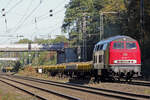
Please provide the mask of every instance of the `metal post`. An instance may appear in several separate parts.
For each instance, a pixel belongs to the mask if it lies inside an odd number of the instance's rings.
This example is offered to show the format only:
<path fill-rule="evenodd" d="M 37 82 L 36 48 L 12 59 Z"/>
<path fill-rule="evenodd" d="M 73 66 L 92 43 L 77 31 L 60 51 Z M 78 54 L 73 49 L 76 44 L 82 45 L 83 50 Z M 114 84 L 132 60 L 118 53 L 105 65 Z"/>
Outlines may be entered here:
<path fill-rule="evenodd" d="M 6 33 L 7 31 L 7 20 L 5 15 L 5 19 L 6 29 Z"/>
<path fill-rule="evenodd" d="M 103 13 L 104 12 L 100 13 L 100 39 L 101 41 L 104 34 L 104 30 L 103 19 Z"/>
<path fill-rule="evenodd" d="M 35 56 L 36 58 L 36 65 L 38 68 L 38 51 L 37 51 Z"/>
<path fill-rule="evenodd" d="M 104 34 L 104 14 L 117 14 L 119 12 L 100 12 L 100 39 L 101 41 L 104 37 L 105 39 Z"/>
<path fill-rule="evenodd" d="M 140 19 L 141 29 L 141 33 L 143 41 L 144 44 L 144 1 L 142 0 L 140 0 Z"/>
<path fill-rule="evenodd" d="M 22 52 L 22 59 L 23 57 L 22 61 L 23 63 L 22 62 L 24 68 L 24 52 Z"/>
<path fill-rule="evenodd" d="M 142 49 L 143 53 L 142 51 L 142 56 L 143 60 L 142 58 L 143 67 L 145 65 L 144 62 L 145 55 L 143 54 L 145 53 L 144 50 L 145 52 L 144 48 L 145 50 L 144 43 L 144 1 L 142 0 L 140 0 L 140 18 L 141 30 L 140 29 L 141 33 L 141 37 L 142 35 L 141 40 L 141 44 L 143 48 Z"/>
<path fill-rule="evenodd" d="M 87 59 L 87 51 L 86 48 L 87 50 L 86 43 L 86 34 L 87 36 L 86 31 L 86 13 L 83 13 L 83 61 L 86 61 Z"/>

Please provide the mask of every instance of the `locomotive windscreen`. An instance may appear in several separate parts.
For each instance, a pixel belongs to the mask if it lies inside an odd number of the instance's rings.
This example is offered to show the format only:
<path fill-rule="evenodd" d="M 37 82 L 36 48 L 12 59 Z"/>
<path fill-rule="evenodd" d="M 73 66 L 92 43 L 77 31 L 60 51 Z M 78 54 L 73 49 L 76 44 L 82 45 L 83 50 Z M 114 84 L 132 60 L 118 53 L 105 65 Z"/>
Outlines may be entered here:
<path fill-rule="evenodd" d="M 126 48 L 129 49 L 136 49 L 137 48 L 136 43 L 129 42 L 127 43 L 126 44 Z"/>
<path fill-rule="evenodd" d="M 123 49 L 124 47 L 124 43 L 122 42 L 117 42 L 113 44 L 113 49 Z"/>

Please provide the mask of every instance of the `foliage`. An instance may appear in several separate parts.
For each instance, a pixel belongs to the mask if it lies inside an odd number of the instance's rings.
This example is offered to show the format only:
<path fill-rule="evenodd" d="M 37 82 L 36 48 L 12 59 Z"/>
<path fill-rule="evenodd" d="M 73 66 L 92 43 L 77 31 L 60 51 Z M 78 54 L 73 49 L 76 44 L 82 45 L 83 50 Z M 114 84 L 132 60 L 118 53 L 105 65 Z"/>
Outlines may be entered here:
<path fill-rule="evenodd" d="M 20 68 L 27 65 L 31 65 L 35 66 L 44 65 L 56 64 L 57 62 L 57 56 L 56 52 L 50 51 L 47 51 L 43 52 L 6 52 L 0 53 L 0 56 L 3 57 L 11 56 L 12 57 L 17 57 L 21 60 L 16 62 L 12 61 L 6 61 L 0 62 L 1 67 L 9 67 L 13 66 L 14 68 L 13 72 L 14 71 L 18 71 L 19 69 Z M 63 35 L 59 35 L 61 36 L 58 36 L 54 39 L 47 39 L 35 38 L 35 40 L 34 41 L 24 38 L 26 39 L 22 39 L 15 43 L 18 44 L 18 43 L 21 44 L 33 43 L 42 44 L 53 44 L 63 42 L 68 42 L 68 39 Z"/>
<path fill-rule="evenodd" d="M 43 44 L 50 44 L 64 42 L 68 42 L 68 40 L 64 35 L 60 35 L 58 36 L 54 39 L 47 39 L 37 38 L 33 41 L 34 43 Z"/>
<path fill-rule="evenodd" d="M 122 35 L 127 35 L 132 37 L 139 41 L 141 47 L 142 57 L 142 61 L 144 65 L 145 70 L 150 66 L 146 67 L 149 63 L 150 55 L 149 57 L 150 43 L 149 41 L 150 37 L 150 19 L 149 21 L 150 15 L 150 2 L 147 0 L 70 0 L 70 2 L 66 6 L 66 10 L 64 22 L 62 26 L 62 30 L 69 33 L 69 38 L 73 46 L 74 45 L 78 45 L 83 48 L 82 43 L 83 45 L 83 40 L 86 40 L 88 53 L 87 51 L 88 58 L 92 57 L 92 51 L 93 47 L 92 46 L 99 41 L 100 25 L 101 20 L 100 19 L 100 13 L 109 12 L 118 12 L 118 14 L 108 14 L 108 13 L 103 15 L 104 19 L 103 21 L 104 23 L 104 38 L 119 34 Z M 142 10 L 141 1 L 144 1 L 144 16 L 142 16 L 141 15 Z M 82 26 L 86 20 L 86 27 Z M 142 25 L 142 20 L 141 22 L 142 17 L 143 17 L 143 28 Z M 84 30 L 86 30 L 85 34 Z M 83 18 L 86 17 L 86 19 Z"/>
<path fill-rule="evenodd" d="M 20 40 L 16 43 L 21 43 L 19 44 L 24 43 L 33 43 L 33 41 L 28 39 L 22 39 Z"/>
<path fill-rule="evenodd" d="M 87 60 L 91 60 L 93 48 L 94 44 L 98 42 L 100 39 L 99 40 L 100 34 L 100 14 L 103 12 L 119 12 L 116 14 L 105 14 L 104 17 L 104 28 L 108 30 L 104 31 L 105 34 L 103 36 L 104 38 L 118 34 L 125 34 L 124 31 L 125 30 L 127 30 L 127 24 L 123 24 L 122 25 L 123 20 L 125 23 L 127 23 L 126 17 L 127 13 L 127 9 L 125 5 L 124 0 L 70 0 L 69 4 L 67 6 L 66 4 L 66 9 L 64 22 L 62 26 L 62 30 L 69 33 L 69 38 L 71 42 L 72 45 L 76 45 L 81 47 L 82 49 L 83 45 L 83 40 L 86 40 L 87 48 L 89 52 L 87 53 L 89 59 Z M 86 21 L 86 26 L 84 26 L 84 25 Z M 119 29 L 118 27 L 119 25 Z M 123 30 L 121 29 L 125 29 Z"/>
<path fill-rule="evenodd" d="M 141 3 L 142 0 L 131 0 L 130 6 L 129 4 L 128 7 L 128 14 L 129 12 L 128 19 L 129 19 L 128 26 L 128 33 L 126 33 L 134 38 L 136 38 L 139 42 L 141 47 L 142 59 L 142 65 L 144 66 L 143 69 L 145 73 L 149 73 L 150 75 L 149 71 L 149 67 L 150 55 L 149 57 L 150 53 L 149 54 L 150 50 L 150 40 L 149 42 L 150 36 L 150 19 L 149 21 L 150 15 L 150 2 L 147 0 L 143 0 L 144 3 L 143 10 L 143 14 L 145 15 L 141 16 L 141 14 L 142 10 L 140 9 L 142 8 Z M 143 18 L 143 28 L 142 25 L 142 16 Z"/>
<path fill-rule="evenodd" d="M 23 66 L 27 64 L 30 64 L 34 66 L 43 65 L 45 65 L 56 64 L 57 62 L 56 52 L 52 52 L 47 51 L 43 52 L 25 52 L 21 53 L 20 57 L 21 61 L 20 59 L 21 66 L 22 64 Z M 68 42 L 68 39 L 63 35 L 59 35 L 61 36 L 58 36 L 54 39 L 45 39 L 37 38 L 33 41 L 26 39 L 19 40 L 17 43 L 31 43 L 46 44 L 51 44 L 63 42 Z"/>

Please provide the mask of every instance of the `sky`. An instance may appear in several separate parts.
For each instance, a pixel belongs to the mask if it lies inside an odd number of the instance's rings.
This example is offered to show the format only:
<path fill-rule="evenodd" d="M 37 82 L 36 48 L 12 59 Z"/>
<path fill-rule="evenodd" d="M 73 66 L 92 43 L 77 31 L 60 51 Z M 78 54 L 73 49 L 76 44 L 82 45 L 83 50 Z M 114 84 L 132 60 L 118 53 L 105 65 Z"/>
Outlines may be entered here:
<path fill-rule="evenodd" d="M 67 33 L 63 33 L 61 30 L 61 25 L 62 25 L 65 14 L 65 10 L 66 10 L 64 6 L 67 4 L 68 4 L 69 0 L 0 0 L 0 44 L 10 44 L 15 42 L 19 40 L 20 39 L 26 38 L 34 40 L 34 38 L 45 38 L 43 39 L 50 38 L 54 38 L 58 35 L 63 35 L 67 36 Z M 53 16 L 50 16 L 48 15 L 53 14 Z M 22 37 L 16 37 L 18 36 L 24 36 Z M 49 11 L 52 10 L 52 12 Z M 5 16 L 2 15 L 6 14 L 5 15 Z"/>

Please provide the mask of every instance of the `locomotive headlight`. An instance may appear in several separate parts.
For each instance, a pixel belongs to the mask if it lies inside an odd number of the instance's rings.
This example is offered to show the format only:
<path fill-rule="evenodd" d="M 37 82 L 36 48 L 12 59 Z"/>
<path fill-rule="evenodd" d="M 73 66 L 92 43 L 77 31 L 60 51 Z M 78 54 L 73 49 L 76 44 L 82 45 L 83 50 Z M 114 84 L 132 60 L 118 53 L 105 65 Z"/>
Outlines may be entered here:
<path fill-rule="evenodd" d="M 118 61 L 116 60 L 114 60 L 114 63 L 118 63 Z"/>
<path fill-rule="evenodd" d="M 135 63 L 133 64 L 137 63 L 137 60 L 133 60 L 132 63 Z"/>
<path fill-rule="evenodd" d="M 136 64 L 138 62 L 135 60 L 130 60 L 130 63 Z"/>

